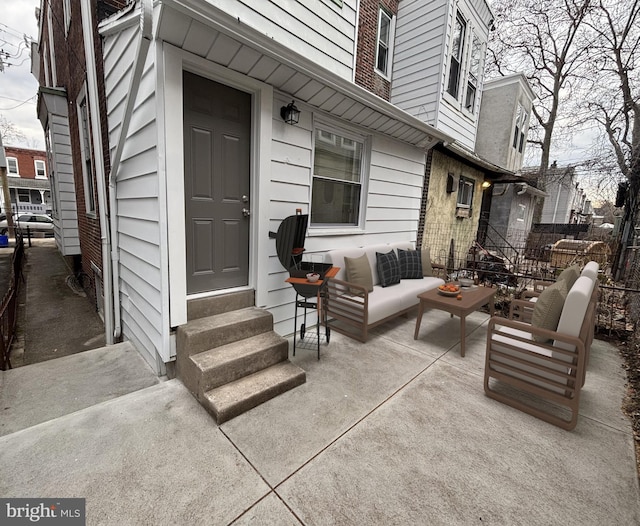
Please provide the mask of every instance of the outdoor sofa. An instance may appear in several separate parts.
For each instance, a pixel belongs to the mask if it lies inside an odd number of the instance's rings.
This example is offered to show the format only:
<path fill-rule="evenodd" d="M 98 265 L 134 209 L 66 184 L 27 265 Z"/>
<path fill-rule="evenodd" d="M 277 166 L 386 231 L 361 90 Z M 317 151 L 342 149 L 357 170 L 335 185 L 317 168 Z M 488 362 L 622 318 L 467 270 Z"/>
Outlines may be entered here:
<path fill-rule="evenodd" d="M 397 242 L 390 244 L 379 244 L 355 248 L 336 249 L 328 252 L 325 260 L 340 269 L 336 277 L 328 280 L 326 292 L 326 314 L 331 329 L 363 342 L 367 342 L 369 330 L 391 319 L 407 313 L 419 305 L 418 294 L 437 287 L 445 282 L 434 274 L 438 273 L 439 267 L 432 265 L 428 249 L 416 251 L 412 242 Z M 394 257 L 397 262 L 397 273 L 393 266 Z"/>
<path fill-rule="evenodd" d="M 488 396 L 567 430 L 573 429 L 577 422 L 581 389 L 585 382 L 589 351 L 594 335 L 598 283 L 597 278 L 598 264 L 590 261 L 581 272 L 577 268 L 578 276 L 568 284 L 563 278 L 544 287 L 538 296 L 513 301 L 509 319 L 492 317 L 488 324 L 484 379 L 485 392 Z"/>

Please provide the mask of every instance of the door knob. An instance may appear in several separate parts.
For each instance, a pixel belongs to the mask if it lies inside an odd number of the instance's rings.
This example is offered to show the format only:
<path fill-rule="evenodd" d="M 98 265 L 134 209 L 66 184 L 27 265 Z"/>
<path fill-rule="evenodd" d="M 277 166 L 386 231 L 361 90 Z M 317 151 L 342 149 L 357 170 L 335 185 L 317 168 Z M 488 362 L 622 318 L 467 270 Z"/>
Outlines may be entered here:
<path fill-rule="evenodd" d="M 243 195 L 241 199 L 243 203 L 247 203 L 249 200 L 248 196 L 247 195 Z"/>
<path fill-rule="evenodd" d="M 250 210 L 246 208 L 243 208 L 242 211 L 243 216 L 246 217 L 250 216 Z"/>

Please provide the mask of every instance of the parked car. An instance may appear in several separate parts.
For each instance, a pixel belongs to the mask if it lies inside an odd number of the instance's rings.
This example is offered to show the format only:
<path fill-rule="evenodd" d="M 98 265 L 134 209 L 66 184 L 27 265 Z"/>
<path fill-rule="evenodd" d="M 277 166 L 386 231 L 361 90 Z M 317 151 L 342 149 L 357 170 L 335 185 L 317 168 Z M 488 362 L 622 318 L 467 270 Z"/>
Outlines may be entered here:
<path fill-rule="evenodd" d="M 53 233 L 54 223 L 53 225 L 53 220 L 50 216 L 43 214 L 24 213 L 18 214 L 14 217 L 14 226 L 26 233 L 27 229 L 32 232 L 36 232 Z M 0 235 L 5 235 L 8 231 L 7 219 L 6 218 L 0 221 Z"/>

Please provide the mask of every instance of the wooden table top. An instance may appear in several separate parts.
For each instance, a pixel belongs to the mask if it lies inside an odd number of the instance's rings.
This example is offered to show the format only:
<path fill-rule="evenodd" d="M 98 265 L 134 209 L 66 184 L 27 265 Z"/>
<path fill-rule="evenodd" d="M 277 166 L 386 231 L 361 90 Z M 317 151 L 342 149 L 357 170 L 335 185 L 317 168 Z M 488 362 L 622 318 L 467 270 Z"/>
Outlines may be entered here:
<path fill-rule="evenodd" d="M 420 301 L 438 308 L 444 307 L 444 310 L 450 311 L 452 309 L 458 311 L 472 311 L 492 300 L 497 289 L 481 286 L 475 286 L 471 288 L 461 288 L 459 293 L 463 296 L 459 301 L 456 296 L 447 296 L 439 293 L 437 288 L 418 294 Z"/>

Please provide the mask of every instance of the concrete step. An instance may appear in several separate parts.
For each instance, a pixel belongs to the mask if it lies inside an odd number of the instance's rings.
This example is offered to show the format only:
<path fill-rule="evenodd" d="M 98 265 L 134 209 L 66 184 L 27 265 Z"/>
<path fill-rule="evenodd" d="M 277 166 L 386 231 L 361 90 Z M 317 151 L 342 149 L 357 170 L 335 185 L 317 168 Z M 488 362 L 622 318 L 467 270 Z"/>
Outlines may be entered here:
<path fill-rule="evenodd" d="M 177 348 L 183 357 L 192 355 L 272 330 L 273 326 L 273 317 L 268 311 L 254 307 L 250 307 L 190 321 L 177 329 Z"/>
<path fill-rule="evenodd" d="M 306 381 L 305 371 L 287 360 L 235 381 L 208 391 L 204 395 L 203 405 L 213 416 L 219 425 L 289 390 L 302 384 Z"/>
<path fill-rule="evenodd" d="M 182 362 L 181 378 L 187 386 L 200 400 L 204 392 L 251 374 L 286 360 L 288 356 L 288 341 L 272 331 L 254 336 L 190 356 L 187 361 Z"/>
<path fill-rule="evenodd" d="M 188 321 L 207 317 L 245 308 L 250 307 L 255 305 L 255 294 L 254 290 L 243 291 L 197 299 L 189 300 L 187 304 L 187 317 Z"/>

